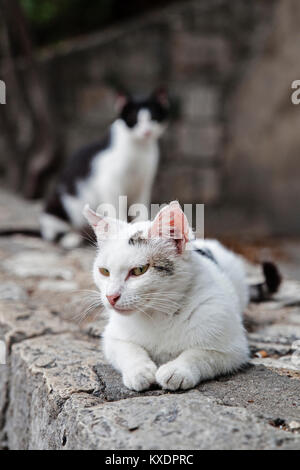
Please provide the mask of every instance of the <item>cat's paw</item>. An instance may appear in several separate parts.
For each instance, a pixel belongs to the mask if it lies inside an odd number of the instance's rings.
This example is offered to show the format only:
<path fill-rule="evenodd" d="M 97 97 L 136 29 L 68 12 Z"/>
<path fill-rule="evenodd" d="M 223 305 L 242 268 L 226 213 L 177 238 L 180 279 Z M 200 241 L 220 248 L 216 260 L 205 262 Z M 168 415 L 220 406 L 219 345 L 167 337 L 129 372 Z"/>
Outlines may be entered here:
<path fill-rule="evenodd" d="M 174 390 L 172 391 L 181 389 L 185 390 L 194 387 L 199 382 L 198 377 L 195 376 L 190 369 L 190 368 L 184 365 L 176 363 L 176 361 L 172 361 L 160 366 L 156 373 L 156 381 L 163 389 Z"/>
<path fill-rule="evenodd" d="M 128 388 L 136 391 L 140 391 L 148 389 L 156 380 L 155 376 L 157 369 L 156 365 L 153 363 L 142 364 L 134 367 L 130 370 L 123 374 L 123 381 L 124 385 Z"/>

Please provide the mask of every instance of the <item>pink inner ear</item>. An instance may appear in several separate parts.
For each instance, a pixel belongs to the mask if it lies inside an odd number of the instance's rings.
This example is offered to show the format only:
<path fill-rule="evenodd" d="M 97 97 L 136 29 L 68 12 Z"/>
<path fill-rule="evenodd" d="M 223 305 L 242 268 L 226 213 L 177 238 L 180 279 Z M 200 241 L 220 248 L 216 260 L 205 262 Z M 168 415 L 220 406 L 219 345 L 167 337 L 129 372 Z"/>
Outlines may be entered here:
<path fill-rule="evenodd" d="M 184 249 L 185 245 L 188 240 L 189 227 L 187 219 L 181 208 L 177 202 L 173 202 L 168 206 L 162 209 L 156 217 L 150 228 L 149 233 L 149 238 L 157 238 L 157 237 L 174 239 L 177 245 L 178 251 L 181 253 Z"/>
<path fill-rule="evenodd" d="M 126 104 L 128 102 L 128 98 L 125 94 L 119 93 L 117 97 L 116 98 L 115 105 L 116 111 L 120 112 Z"/>
<path fill-rule="evenodd" d="M 104 219 L 101 219 L 95 227 L 95 232 L 98 237 L 105 235 L 108 231 L 109 230 L 109 226 L 108 222 Z"/>
<path fill-rule="evenodd" d="M 82 213 L 89 223 L 94 229 L 94 231 L 98 224 L 98 223 L 101 219 L 101 216 L 91 209 L 87 203 L 84 208 Z"/>
<path fill-rule="evenodd" d="M 168 94 L 165 88 L 163 87 L 161 87 L 157 89 L 154 94 L 157 100 L 164 106 L 168 106 L 169 104 Z"/>

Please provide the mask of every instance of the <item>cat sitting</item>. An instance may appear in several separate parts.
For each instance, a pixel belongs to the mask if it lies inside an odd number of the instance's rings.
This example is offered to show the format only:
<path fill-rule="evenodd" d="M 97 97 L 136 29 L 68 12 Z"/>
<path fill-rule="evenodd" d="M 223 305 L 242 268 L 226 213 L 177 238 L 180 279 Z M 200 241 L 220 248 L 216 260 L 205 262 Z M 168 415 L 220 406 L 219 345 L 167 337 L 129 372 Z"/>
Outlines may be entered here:
<path fill-rule="evenodd" d="M 175 390 L 192 388 L 201 381 L 235 371 L 248 361 L 249 353 L 245 331 L 242 322 L 242 314 L 249 300 L 249 291 L 242 259 L 214 240 L 194 240 L 186 218 L 178 202 L 174 201 L 160 211 L 154 221 L 138 222 L 131 224 L 99 215 L 86 206 L 83 213 L 97 236 L 98 249 L 93 270 L 94 281 L 100 292 L 100 300 L 109 319 L 103 337 L 103 347 L 106 358 L 121 374 L 126 387 L 138 391 L 146 390 L 155 382 L 164 389 Z"/>
<path fill-rule="evenodd" d="M 72 248 L 80 244 L 81 238 L 79 233 L 84 228 L 85 220 L 82 215 L 83 206 L 88 203 L 96 207 L 105 202 L 117 209 L 119 196 L 126 195 L 129 206 L 135 203 L 139 203 L 148 207 L 150 203 L 151 191 L 158 164 L 159 156 L 158 141 L 165 129 L 169 112 L 168 94 L 162 89 L 157 89 L 148 99 L 136 100 L 127 95 L 119 96 L 118 102 L 119 116 L 112 124 L 106 138 L 102 141 L 91 144 L 81 149 L 69 159 L 57 183 L 46 204 L 40 220 L 42 238 L 53 242 L 60 238 L 60 243 L 67 248 Z"/>

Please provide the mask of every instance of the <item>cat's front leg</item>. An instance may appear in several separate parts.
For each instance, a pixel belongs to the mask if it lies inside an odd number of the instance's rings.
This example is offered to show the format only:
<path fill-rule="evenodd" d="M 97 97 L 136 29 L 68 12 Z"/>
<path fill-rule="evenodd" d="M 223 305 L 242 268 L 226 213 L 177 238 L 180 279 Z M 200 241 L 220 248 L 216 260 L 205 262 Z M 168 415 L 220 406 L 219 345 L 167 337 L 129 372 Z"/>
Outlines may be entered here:
<path fill-rule="evenodd" d="M 157 366 L 150 358 L 147 352 L 140 346 L 134 343 L 110 338 L 104 338 L 104 352 L 107 359 L 119 372 L 121 372 L 124 385 L 128 388 L 137 391 L 141 391 L 149 388 L 156 381 L 155 376 L 157 370 Z"/>
<path fill-rule="evenodd" d="M 156 381 L 163 389 L 174 390 L 184 389 L 184 390 L 192 388 L 200 382 L 200 375 L 198 371 L 193 369 L 190 364 L 177 358 L 159 367 L 156 373 Z"/>
<path fill-rule="evenodd" d="M 207 379 L 211 379 L 219 375 L 233 370 L 246 361 L 240 360 L 240 365 L 237 357 L 231 357 L 231 355 L 215 351 L 207 351 L 195 348 L 184 351 L 175 359 L 165 364 L 158 368 L 156 375 L 156 381 L 162 388 L 170 390 L 187 389 L 192 388 L 198 384 L 199 382 Z"/>

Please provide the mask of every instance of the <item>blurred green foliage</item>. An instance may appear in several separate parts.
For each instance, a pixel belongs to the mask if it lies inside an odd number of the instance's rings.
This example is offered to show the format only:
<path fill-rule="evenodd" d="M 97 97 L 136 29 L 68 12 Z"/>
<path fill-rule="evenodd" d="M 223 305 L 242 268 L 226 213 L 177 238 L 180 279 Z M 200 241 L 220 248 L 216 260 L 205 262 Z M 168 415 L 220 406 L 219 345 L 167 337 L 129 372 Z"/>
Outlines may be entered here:
<path fill-rule="evenodd" d="M 109 23 L 113 16 L 114 4 L 115 0 L 19 0 L 22 6 L 31 28 L 33 36 L 37 44 L 43 44 L 55 42 L 66 38 L 100 28 Z"/>
<path fill-rule="evenodd" d="M 153 8 L 158 8 L 170 3 L 175 0 L 66 0 L 19 0 L 23 8 L 31 29 L 34 41 L 38 45 L 43 45 L 55 42 L 71 37 L 101 29 L 117 21 L 137 15 Z"/>

